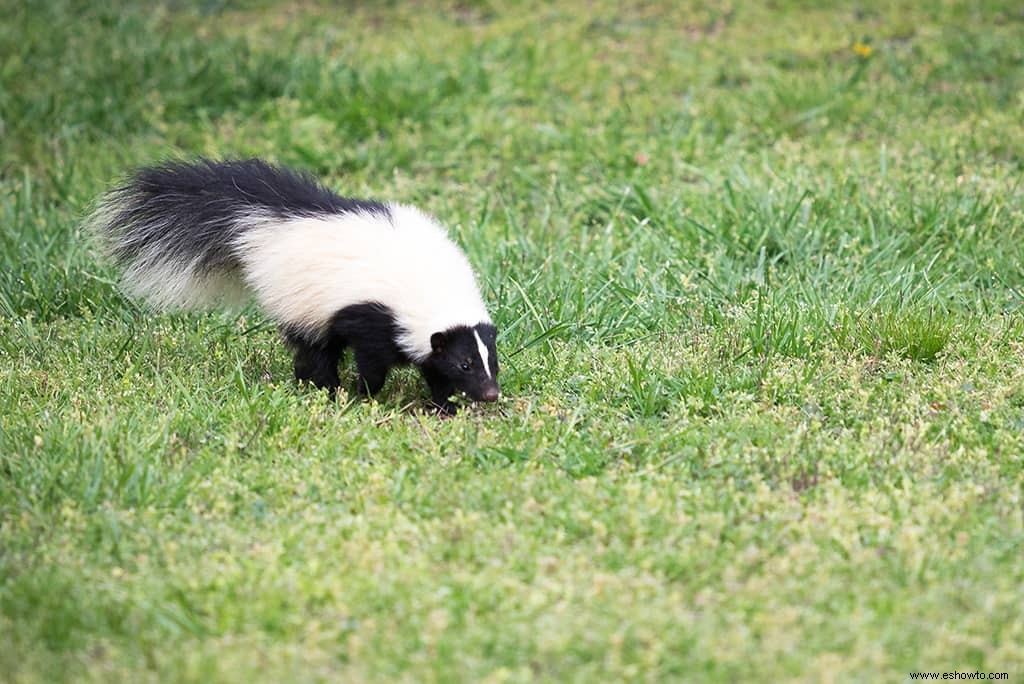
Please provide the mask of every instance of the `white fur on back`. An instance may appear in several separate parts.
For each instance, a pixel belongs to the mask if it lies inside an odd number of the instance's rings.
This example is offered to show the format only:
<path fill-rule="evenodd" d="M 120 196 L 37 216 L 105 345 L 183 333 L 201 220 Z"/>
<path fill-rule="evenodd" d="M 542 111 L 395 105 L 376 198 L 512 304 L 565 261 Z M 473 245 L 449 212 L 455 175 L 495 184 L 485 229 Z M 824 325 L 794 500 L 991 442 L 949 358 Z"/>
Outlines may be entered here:
<path fill-rule="evenodd" d="M 465 256 L 433 219 L 412 207 L 391 204 L 391 220 L 376 214 L 358 213 L 291 219 L 271 224 L 262 222 L 241 235 L 236 245 L 243 265 L 242 277 L 263 308 L 277 321 L 318 333 L 323 332 L 331 317 L 342 307 L 375 301 L 392 309 L 404 333 L 397 342 L 415 361 L 424 359 L 431 353 L 430 335 L 456 325 L 470 326 L 491 321 L 480 295 L 473 271 Z"/>

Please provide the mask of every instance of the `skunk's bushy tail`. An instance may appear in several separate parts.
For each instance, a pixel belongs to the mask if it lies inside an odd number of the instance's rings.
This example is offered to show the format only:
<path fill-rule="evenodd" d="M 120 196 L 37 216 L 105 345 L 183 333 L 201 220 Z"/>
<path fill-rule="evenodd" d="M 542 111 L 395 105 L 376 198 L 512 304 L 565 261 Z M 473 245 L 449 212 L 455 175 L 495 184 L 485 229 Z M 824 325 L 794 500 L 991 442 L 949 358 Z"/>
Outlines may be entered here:
<path fill-rule="evenodd" d="M 256 159 L 233 161 L 172 161 L 134 171 L 123 184 L 104 196 L 89 223 L 106 250 L 123 270 L 123 285 L 128 294 L 146 299 L 159 307 L 193 307 L 246 298 L 240 273 L 244 256 L 237 247 L 239 238 L 253 228 L 285 223 L 286 219 L 360 212 L 390 214 L 386 204 L 340 197 L 303 173 L 277 167 Z"/>

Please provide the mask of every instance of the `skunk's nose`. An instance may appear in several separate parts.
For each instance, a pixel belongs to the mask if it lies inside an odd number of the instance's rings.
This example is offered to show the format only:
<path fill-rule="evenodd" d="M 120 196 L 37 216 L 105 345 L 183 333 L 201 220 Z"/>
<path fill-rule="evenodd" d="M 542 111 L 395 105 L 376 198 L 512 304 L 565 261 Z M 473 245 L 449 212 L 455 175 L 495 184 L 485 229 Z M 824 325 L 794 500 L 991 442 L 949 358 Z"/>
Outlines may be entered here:
<path fill-rule="evenodd" d="M 492 386 L 485 389 L 482 395 L 482 400 L 488 402 L 492 402 L 496 401 L 499 397 L 499 390 L 497 386 Z"/>

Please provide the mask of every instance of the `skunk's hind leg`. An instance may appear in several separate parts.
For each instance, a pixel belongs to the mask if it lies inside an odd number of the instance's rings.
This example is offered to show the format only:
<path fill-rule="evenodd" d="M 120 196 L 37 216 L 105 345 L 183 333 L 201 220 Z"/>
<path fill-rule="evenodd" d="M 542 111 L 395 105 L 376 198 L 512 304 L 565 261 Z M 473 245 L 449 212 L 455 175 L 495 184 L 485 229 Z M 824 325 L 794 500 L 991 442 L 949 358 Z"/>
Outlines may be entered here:
<path fill-rule="evenodd" d="M 294 353 L 294 373 L 297 381 L 310 383 L 318 388 L 326 388 L 333 394 L 340 384 L 338 366 L 344 347 L 336 337 L 312 343 L 302 335 L 285 331 L 283 336 Z"/>
<path fill-rule="evenodd" d="M 300 382 L 308 382 L 319 388 L 328 388 L 332 393 L 340 386 L 340 379 L 338 373 L 338 365 L 340 354 L 312 347 L 308 347 L 295 351 L 294 372 L 296 380 Z"/>

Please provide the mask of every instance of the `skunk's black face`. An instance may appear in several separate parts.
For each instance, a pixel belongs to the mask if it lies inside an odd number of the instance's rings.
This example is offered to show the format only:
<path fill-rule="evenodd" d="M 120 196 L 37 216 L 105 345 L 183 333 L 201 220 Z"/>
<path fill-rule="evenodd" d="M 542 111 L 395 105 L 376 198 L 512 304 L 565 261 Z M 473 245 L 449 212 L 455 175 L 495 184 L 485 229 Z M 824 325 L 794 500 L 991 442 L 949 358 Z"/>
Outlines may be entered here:
<path fill-rule="evenodd" d="M 471 328 L 460 326 L 433 334 L 431 338 L 432 353 L 430 361 L 432 367 L 450 381 L 456 390 L 463 392 L 475 401 L 496 401 L 499 396 L 499 387 L 497 383 L 498 366 L 496 348 L 497 329 L 492 324 L 479 324 Z"/>

